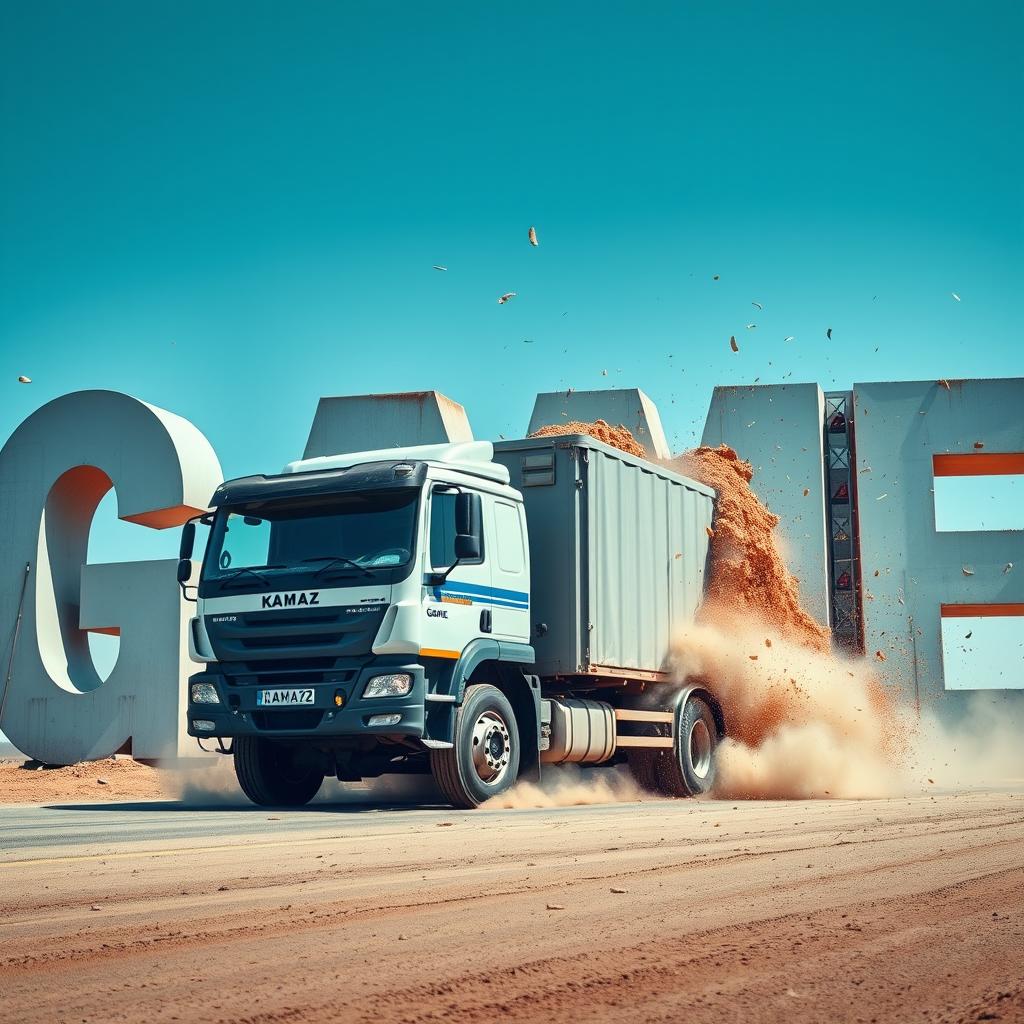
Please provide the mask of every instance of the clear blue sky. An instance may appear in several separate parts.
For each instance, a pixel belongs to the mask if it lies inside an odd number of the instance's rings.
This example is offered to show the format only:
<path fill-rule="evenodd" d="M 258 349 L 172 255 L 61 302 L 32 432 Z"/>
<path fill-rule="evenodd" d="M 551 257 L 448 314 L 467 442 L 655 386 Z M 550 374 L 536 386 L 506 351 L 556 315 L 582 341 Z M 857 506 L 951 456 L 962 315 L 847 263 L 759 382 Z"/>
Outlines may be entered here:
<path fill-rule="evenodd" d="M 435 387 L 467 405 L 478 437 L 521 434 L 538 390 L 638 384 L 658 402 L 670 438 L 680 449 L 697 439 L 714 384 L 808 380 L 842 388 L 857 380 L 1006 375 L 1024 372 L 1019 323 L 1024 277 L 1022 4 L 872 3 L 841 13 L 824 4 L 566 3 L 468 3 L 5 3 L 0 14 L 0 439 L 43 402 L 74 389 L 103 387 L 126 391 L 191 418 L 215 444 L 227 476 L 274 469 L 299 455 L 319 395 Z M 93 556 L 109 559 L 174 550 L 177 538 L 100 523 Z M 142 548 L 120 548 L 121 529 L 141 538 Z M 526 244 L 533 223 L 541 246 Z"/>

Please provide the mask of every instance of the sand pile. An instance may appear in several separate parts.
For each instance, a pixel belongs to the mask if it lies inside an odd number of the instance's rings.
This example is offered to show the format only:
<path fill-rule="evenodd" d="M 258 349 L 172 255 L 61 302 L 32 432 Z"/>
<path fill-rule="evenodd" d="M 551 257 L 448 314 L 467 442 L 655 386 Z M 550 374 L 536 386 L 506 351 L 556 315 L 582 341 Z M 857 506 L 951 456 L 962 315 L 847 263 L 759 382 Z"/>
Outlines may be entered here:
<path fill-rule="evenodd" d="M 566 423 L 545 426 L 532 433 L 531 437 L 553 436 L 571 434 L 585 434 L 636 457 L 647 458 L 645 450 L 624 425 L 612 426 L 603 420 L 599 419 L 593 422 L 571 421 Z"/>
<path fill-rule="evenodd" d="M 711 540 L 712 570 L 708 587 L 705 619 L 722 612 L 743 616 L 751 612 L 789 640 L 823 652 L 831 650 L 830 632 L 800 607 L 797 579 L 788 572 L 773 534 L 780 520 L 764 506 L 751 489 L 752 467 L 726 445 L 717 448 L 701 447 L 679 456 L 670 463 L 676 471 L 713 488 L 717 494 L 714 535 Z"/>
<path fill-rule="evenodd" d="M 0 762 L 0 803 L 51 803 L 55 802 L 166 798 L 171 796 L 169 774 L 127 758 L 111 758 L 59 768 L 38 767 L 36 762 Z"/>

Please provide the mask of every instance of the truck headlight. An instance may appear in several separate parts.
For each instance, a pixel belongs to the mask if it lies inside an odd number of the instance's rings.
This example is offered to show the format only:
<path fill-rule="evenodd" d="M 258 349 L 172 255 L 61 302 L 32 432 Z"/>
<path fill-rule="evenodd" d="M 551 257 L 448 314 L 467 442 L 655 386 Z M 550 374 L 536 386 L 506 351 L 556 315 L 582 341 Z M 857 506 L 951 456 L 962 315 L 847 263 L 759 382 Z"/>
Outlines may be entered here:
<path fill-rule="evenodd" d="M 393 673 L 372 677 L 367 683 L 362 694 L 364 698 L 398 697 L 408 695 L 412 687 L 412 675 L 405 673 Z"/>
<path fill-rule="evenodd" d="M 220 699 L 214 684 L 203 682 L 191 684 L 191 699 L 193 703 L 200 704 L 220 704 Z"/>

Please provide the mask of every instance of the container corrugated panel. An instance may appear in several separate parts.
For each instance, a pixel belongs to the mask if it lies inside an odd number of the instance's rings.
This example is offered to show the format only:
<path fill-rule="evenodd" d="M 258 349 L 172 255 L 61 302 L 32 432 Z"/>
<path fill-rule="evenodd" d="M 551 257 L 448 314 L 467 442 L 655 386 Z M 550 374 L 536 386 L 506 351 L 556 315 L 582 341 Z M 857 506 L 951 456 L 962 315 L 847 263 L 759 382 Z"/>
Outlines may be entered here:
<path fill-rule="evenodd" d="M 539 675 L 546 676 L 588 673 L 642 675 L 663 672 L 673 630 L 693 617 L 703 597 L 709 542 L 706 528 L 713 524 L 714 491 L 664 468 L 626 454 L 582 434 L 498 443 L 494 458 L 509 468 L 512 485 L 522 490 L 527 511 L 531 558 L 531 620 L 547 629 L 533 637 Z"/>

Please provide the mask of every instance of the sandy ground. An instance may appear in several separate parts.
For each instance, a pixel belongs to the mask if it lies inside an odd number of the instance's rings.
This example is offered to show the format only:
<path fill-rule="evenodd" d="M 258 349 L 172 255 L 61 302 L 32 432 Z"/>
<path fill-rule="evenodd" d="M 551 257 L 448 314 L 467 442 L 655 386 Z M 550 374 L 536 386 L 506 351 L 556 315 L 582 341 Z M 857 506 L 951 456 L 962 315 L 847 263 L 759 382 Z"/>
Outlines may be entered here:
<path fill-rule="evenodd" d="M 122 800 L 128 798 L 156 798 L 175 795 L 167 774 L 127 758 L 107 759 L 64 767 L 37 767 L 37 763 L 19 758 L 0 762 L 0 803 L 39 803 L 70 800 Z"/>
<path fill-rule="evenodd" d="M 52 808 L 4 807 L 0 863 L 0 1021 L 107 1021 L 374 1022 L 587 1021 L 1021 1021 L 1024 1013 L 1024 792 L 998 791 L 857 802 L 661 802 L 521 811 L 367 810 L 321 807 L 299 812 L 186 807 L 174 802 Z"/>

